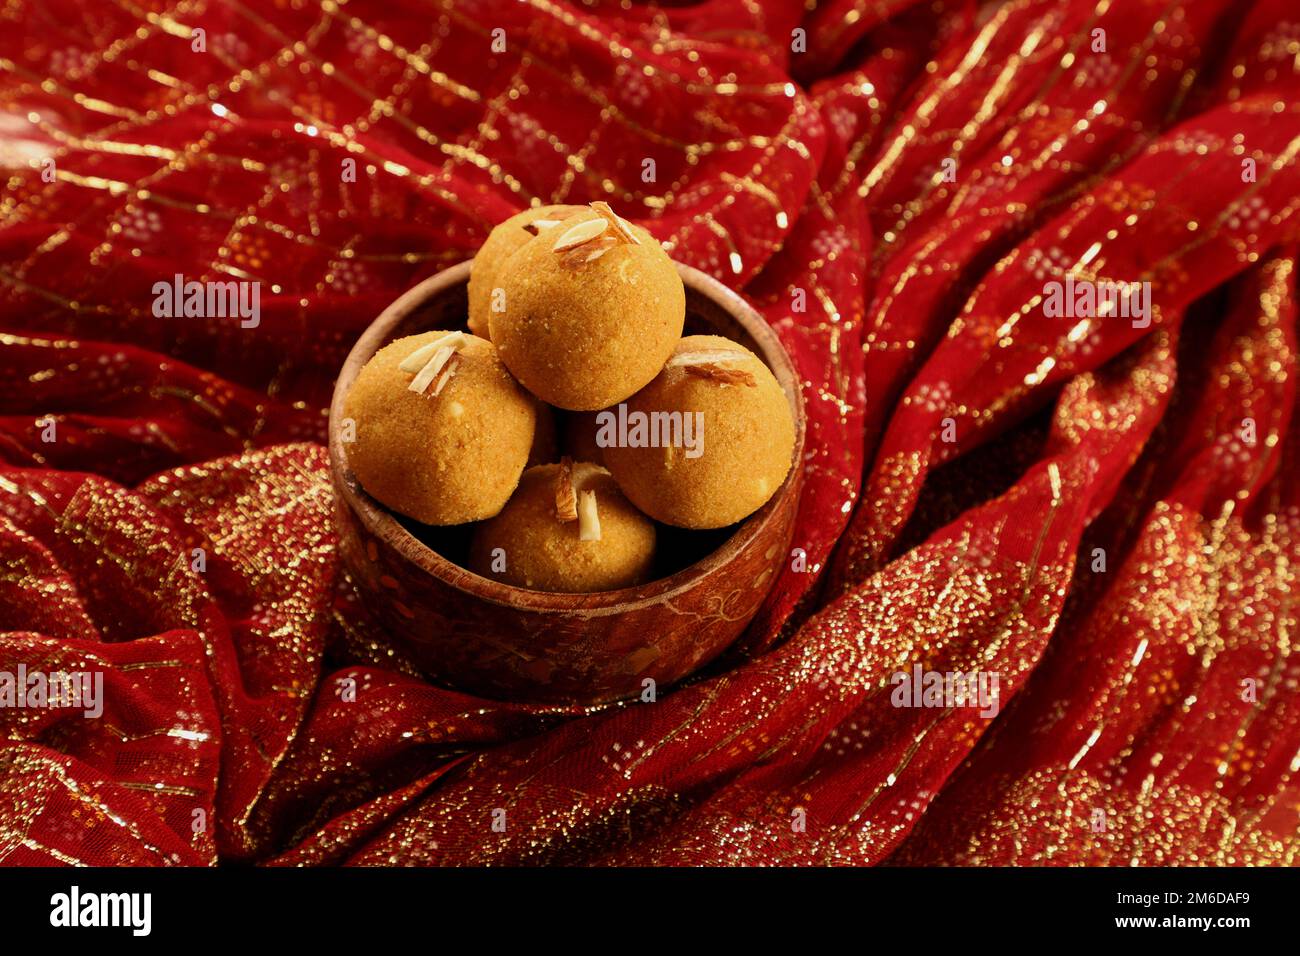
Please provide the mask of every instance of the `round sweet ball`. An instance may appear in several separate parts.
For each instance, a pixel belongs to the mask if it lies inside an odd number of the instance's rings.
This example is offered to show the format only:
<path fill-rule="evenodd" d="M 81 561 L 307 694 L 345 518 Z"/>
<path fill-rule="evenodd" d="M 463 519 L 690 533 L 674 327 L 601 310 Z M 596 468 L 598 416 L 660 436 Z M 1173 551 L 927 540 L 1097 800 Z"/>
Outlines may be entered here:
<path fill-rule="evenodd" d="M 693 529 L 722 528 L 746 517 L 766 503 L 782 484 L 791 466 L 796 428 L 786 395 L 767 366 L 747 348 L 720 336 L 694 335 L 682 339 L 660 374 L 621 408 L 600 414 L 604 463 L 629 499 L 643 512 L 666 524 Z"/>
<path fill-rule="evenodd" d="M 507 367 L 524 386 L 546 402 L 564 409 L 584 411 L 601 409 L 626 399 L 655 377 L 680 337 L 684 323 L 685 297 L 683 283 L 672 261 L 651 234 L 620 219 L 605 203 L 597 203 L 528 241 L 503 263 L 497 276 L 504 296 L 504 311 L 489 311 L 490 335 Z"/>
<path fill-rule="evenodd" d="M 498 288 L 497 273 L 502 263 L 512 254 L 545 229 L 557 224 L 588 207 L 569 205 L 547 205 L 527 209 L 494 226 L 472 261 L 468 289 L 468 325 L 471 332 L 482 337 L 489 337 L 488 315 L 492 307 L 493 289 Z"/>
<path fill-rule="evenodd" d="M 400 339 L 379 350 L 361 369 L 344 402 L 344 418 L 353 420 L 354 439 L 346 444 L 349 463 L 358 482 L 372 497 L 393 510 L 429 525 L 453 525 L 493 517 L 505 506 L 518 482 L 534 441 L 536 402 L 509 374 L 490 342 L 463 332 L 433 331 Z"/>
<path fill-rule="evenodd" d="M 561 463 L 532 467 L 525 472 L 515 493 L 501 513 L 477 528 L 470 546 L 469 567 L 478 574 L 516 586 L 543 591 L 577 593 L 612 590 L 642 583 L 651 577 L 656 535 L 654 524 L 630 504 L 606 470 L 590 463 L 574 463 L 566 457 Z"/>

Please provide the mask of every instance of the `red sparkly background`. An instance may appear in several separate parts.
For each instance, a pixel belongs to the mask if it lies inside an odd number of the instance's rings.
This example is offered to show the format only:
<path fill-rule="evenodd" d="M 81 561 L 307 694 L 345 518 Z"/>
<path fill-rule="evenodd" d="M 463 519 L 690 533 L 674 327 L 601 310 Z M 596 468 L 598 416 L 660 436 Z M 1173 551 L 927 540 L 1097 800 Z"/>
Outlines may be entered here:
<path fill-rule="evenodd" d="M 103 717 L 54 710 L 0 708 L 0 862 L 11 864 L 957 863 L 1288 864 L 1296 857 L 1300 799 L 1300 660 L 1290 653 L 1300 614 L 1300 420 L 1295 416 L 1297 207 L 1300 203 L 1300 18 L 1293 0 L 715 1 L 654 7 L 600 0 L 177 0 L 27 0 L 0 7 L 0 669 L 103 672 Z M 741 290 L 777 329 L 802 374 L 810 422 L 806 488 L 795 536 L 809 570 L 785 569 L 760 617 L 724 661 L 656 700 L 592 709 L 537 708 L 471 697 L 424 681 L 392 650 L 337 566 L 323 438 L 331 382 L 356 335 L 403 289 L 472 253 L 494 223 L 530 204 L 602 200 L 651 230 L 675 256 Z M 261 282 L 261 323 L 153 316 L 151 286 L 174 275 Z M 1151 283 L 1151 322 L 1044 316 L 1043 283 L 1066 278 Z M 999 674 L 1002 710 L 893 707 L 891 674 L 913 668 Z"/>

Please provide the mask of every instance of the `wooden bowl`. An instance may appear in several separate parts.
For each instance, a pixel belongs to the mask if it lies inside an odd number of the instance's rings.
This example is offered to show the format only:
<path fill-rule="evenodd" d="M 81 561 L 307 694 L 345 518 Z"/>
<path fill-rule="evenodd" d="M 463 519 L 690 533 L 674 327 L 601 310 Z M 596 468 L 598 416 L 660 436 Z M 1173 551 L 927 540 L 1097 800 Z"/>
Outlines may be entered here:
<path fill-rule="evenodd" d="M 719 282 L 690 267 L 678 265 L 686 290 L 687 332 L 713 332 L 745 344 L 766 362 L 787 394 L 797 426 L 792 468 L 782 486 L 765 506 L 739 524 L 715 534 L 660 528 L 660 552 L 680 569 L 642 586 L 598 593 L 572 594 L 531 591 L 479 576 L 455 561 L 468 538 L 468 528 L 428 528 L 388 510 L 363 491 L 348 465 L 341 424 L 344 399 L 360 369 L 380 347 L 397 338 L 427 330 L 465 328 L 469 261 L 421 282 L 392 303 L 355 343 L 336 381 L 329 419 L 329 453 L 341 558 L 366 603 L 388 629 L 392 640 L 436 682 L 483 696 L 522 702 L 591 704 L 641 694 L 651 678 L 660 688 L 680 679 L 717 656 L 738 637 L 757 612 L 788 554 L 802 480 L 805 421 L 796 373 L 777 337 L 754 310 Z"/>

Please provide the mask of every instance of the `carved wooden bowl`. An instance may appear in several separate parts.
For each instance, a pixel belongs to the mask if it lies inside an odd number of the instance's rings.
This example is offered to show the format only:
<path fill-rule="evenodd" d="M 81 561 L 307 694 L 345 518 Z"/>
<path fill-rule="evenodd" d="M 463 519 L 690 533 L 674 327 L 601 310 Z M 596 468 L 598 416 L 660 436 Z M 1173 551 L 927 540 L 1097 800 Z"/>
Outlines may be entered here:
<path fill-rule="evenodd" d="M 394 643 L 436 682 L 483 696 L 522 702 L 592 704 L 641 694 L 651 678 L 659 688 L 675 682 L 716 657 L 741 634 L 761 605 L 789 551 L 802 479 L 805 421 L 796 373 L 785 351 L 765 321 L 738 296 L 698 270 L 678 265 L 686 288 L 687 334 L 702 332 L 724 335 L 749 347 L 767 363 L 787 394 L 797 425 L 792 467 L 783 485 L 764 507 L 737 525 L 713 533 L 658 527 L 663 577 L 641 586 L 596 593 L 572 594 L 531 591 L 482 577 L 461 566 L 470 528 L 428 528 L 388 510 L 364 492 L 348 467 L 341 420 L 344 398 L 362 366 L 379 348 L 396 338 L 432 329 L 465 328 L 469 263 L 464 262 L 420 283 L 392 303 L 355 343 L 336 381 L 329 420 L 329 454 L 341 558 L 367 605 L 387 627 Z"/>

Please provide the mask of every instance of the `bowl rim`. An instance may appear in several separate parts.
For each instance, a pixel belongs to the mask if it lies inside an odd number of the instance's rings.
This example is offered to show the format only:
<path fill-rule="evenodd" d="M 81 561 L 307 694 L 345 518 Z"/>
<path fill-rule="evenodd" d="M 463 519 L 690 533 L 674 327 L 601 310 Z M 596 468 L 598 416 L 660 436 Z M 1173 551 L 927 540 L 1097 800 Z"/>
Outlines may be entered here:
<path fill-rule="evenodd" d="M 742 297 L 714 278 L 690 266 L 674 261 L 686 287 L 704 296 L 731 316 L 748 334 L 785 393 L 794 417 L 795 435 L 791 466 L 782 484 L 762 507 L 749 516 L 713 551 L 673 574 L 638 585 L 607 591 L 574 593 L 531 590 L 484 577 L 448 559 L 423 543 L 388 509 L 364 491 L 348 466 L 340 427 L 345 396 L 362 365 L 392 338 L 393 331 L 416 310 L 436 296 L 456 286 L 467 284 L 472 260 L 465 260 L 417 283 L 388 305 L 357 339 L 345 359 L 334 384 L 328 420 L 328 449 L 331 480 L 337 496 L 359 523 L 365 534 L 391 545 L 408 562 L 447 585 L 492 604 L 541 611 L 600 613 L 621 613 L 641 605 L 647 606 L 685 592 L 724 566 L 754 540 L 775 517 L 776 505 L 801 485 L 806 429 L 805 410 L 797 370 L 773 329 Z"/>

